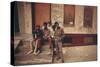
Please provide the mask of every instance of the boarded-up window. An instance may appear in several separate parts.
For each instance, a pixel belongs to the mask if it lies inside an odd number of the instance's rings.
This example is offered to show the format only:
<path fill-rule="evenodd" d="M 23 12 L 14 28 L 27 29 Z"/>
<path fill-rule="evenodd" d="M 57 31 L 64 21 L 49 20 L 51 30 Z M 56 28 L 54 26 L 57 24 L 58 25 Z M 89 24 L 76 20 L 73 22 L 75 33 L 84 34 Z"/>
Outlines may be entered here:
<path fill-rule="evenodd" d="M 75 6 L 73 5 L 64 5 L 64 26 L 74 26 L 74 22 L 75 14 Z"/>
<path fill-rule="evenodd" d="M 92 23 L 93 13 L 93 7 L 89 6 L 85 6 L 84 9 L 84 27 L 92 27 Z"/>

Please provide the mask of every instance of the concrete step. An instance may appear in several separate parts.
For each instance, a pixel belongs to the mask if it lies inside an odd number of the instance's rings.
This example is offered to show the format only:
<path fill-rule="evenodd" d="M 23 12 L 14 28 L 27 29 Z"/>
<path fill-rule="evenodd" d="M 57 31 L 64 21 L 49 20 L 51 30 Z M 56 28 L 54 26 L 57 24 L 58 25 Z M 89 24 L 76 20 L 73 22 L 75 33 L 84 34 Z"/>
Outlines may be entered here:
<path fill-rule="evenodd" d="M 50 50 L 48 45 L 43 45 L 41 49 L 41 53 L 36 56 L 32 53 L 31 54 L 27 54 L 27 53 L 30 49 L 30 47 L 31 46 L 27 45 L 27 43 L 25 44 L 18 47 L 18 48 L 20 52 L 19 53 L 15 55 L 15 64 L 17 65 L 30 64 L 41 64 L 45 63 L 43 64 L 48 63 L 52 63 L 52 55 L 50 55 Z"/>
<path fill-rule="evenodd" d="M 30 55 L 17 56 L 15 56 L 15 64 L 31 64 L 29 63 L 35 64 L 48 63 L 52 63 L 52 57 L 49 55 L 44 54 L 40 54 L 36 56 L 33 54 L 28 54 Z"/>

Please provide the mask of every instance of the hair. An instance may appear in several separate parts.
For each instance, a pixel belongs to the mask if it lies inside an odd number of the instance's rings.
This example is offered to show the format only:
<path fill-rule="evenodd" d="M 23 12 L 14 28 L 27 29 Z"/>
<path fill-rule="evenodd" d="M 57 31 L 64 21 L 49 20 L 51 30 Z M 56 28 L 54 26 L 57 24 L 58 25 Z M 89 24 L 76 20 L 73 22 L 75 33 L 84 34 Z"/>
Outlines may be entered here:
<path fill-rule="evenodd" d="M 36 25 L 36 27 L 40 28 L 40 25 Z"/>
<path fill-rule="evenodd" d="M 42 24 L 47 26 L 47 22 L 45 22 Z"/>
<path fill-rule="evenodd" d="M 56 24 L 60 25 L 59 24 L 58 22 L 55 22 L 52 28 L 53 28 L 53 29 L 55 32 Z M 60 29 L 59 25 L 57 28 Z"/>
<path fill-rule="evenodd" d="M 57 21 L 54 23 L 54 25 L 59 24 Z"/>

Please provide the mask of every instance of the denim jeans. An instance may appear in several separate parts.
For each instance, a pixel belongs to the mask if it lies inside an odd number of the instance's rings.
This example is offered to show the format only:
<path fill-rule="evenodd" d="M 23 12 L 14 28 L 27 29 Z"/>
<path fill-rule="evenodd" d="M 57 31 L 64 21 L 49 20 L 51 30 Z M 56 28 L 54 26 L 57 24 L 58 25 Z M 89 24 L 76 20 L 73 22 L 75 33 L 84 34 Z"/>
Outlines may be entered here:
<path fill-rule="evenodd" d="M 62 48 L 62 44 L 61 37 L 55 37 L 55 45 L 57 57 L 62 59 L 63 61 L 63 57 Z"/>

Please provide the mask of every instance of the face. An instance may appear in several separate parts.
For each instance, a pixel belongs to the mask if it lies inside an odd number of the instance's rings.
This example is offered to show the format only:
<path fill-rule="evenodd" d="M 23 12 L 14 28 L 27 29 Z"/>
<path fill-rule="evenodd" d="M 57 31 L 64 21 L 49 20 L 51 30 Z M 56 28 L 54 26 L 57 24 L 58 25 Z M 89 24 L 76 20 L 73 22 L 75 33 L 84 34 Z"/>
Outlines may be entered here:
<path fill-rule="evenodd" d="M 47 27 L 47 24 L 45 24 L 44 27 Z"/>
<path fill-rule="evenodd" d="M 59 25 L 60 24 L 56 24 L 57 28 Z"/>

